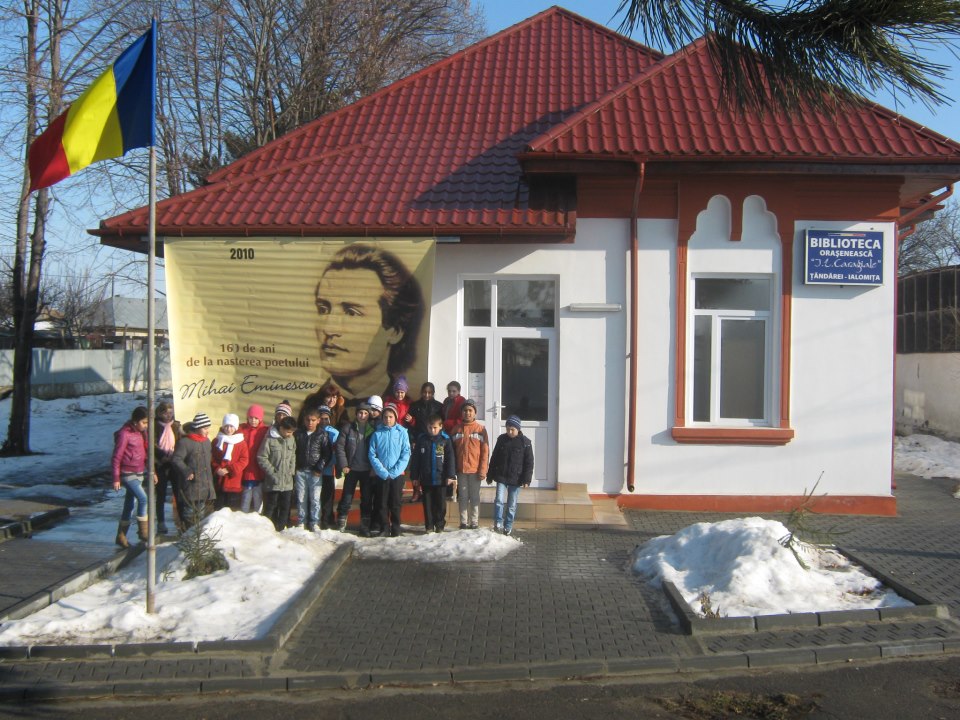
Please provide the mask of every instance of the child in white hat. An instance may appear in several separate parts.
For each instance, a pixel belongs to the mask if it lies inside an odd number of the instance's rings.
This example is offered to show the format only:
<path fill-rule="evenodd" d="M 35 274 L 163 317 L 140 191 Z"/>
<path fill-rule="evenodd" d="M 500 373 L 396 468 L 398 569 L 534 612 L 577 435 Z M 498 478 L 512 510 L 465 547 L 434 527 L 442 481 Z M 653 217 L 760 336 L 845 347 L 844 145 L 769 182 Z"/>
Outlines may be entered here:
<path fill-rule="evenodd" d="M 238 432 L 240 421 L 238 415 L 229 413 L 223 417 L 223 421 L 219 432 L 213 441 L 211 451 L 213 472 L 217 493 L 215 508 L 228 507 L 233 510 L 239 510 L 242 493 L 242 476 L 249 463 L 249 451 L 243 435 Z"/>

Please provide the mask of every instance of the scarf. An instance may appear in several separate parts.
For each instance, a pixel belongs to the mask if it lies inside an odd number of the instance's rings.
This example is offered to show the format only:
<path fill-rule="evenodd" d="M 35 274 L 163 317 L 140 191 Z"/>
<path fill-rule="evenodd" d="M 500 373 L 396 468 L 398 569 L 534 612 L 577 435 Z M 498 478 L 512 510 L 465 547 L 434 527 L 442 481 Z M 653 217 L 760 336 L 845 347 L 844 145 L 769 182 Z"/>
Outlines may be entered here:
<path fill-rule="evenodd" d="M 161 423 L 163 430 L 157 444 L 158 447 L 164 455 L 169 455 L 173 453 L 175 448 L 175 437 L 172 427 L 174 420 L 166 423 Z"/>
<path fill-rule="evenodd" d="M 223 452 L 223 459 L 226 463 L 231 461 L 233 446 L 244 441 L 243 435 L 239 433 L 231 435 L 226 435 L 220 432 L 216 437 L 214 442 L 219 451 Z"/>

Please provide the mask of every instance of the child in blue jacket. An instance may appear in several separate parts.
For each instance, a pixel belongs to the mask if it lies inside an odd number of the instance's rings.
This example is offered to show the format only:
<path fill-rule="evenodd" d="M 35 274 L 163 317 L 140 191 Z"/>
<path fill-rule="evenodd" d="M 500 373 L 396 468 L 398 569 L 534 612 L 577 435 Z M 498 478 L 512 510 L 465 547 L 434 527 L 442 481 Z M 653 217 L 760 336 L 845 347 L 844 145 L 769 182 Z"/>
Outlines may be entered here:
<path fill-rule="evenodd" d="M 370 436 L 368 457 L 374 474 L 382 481 L 375 485 L 380 497 L 375 494 L 374 512 L 379 515 L 381 531 L 380 536 L 400 537 L 400 506 L 402 490 L 405 482 L 403 474 L 410 460 L 411 452 L 408 431 L 398 423 L 398 411 L 395 405 L 389 403 L 384 406 L 381 425 Z M 389 516 L 390 524 L 386 524 Z"/>

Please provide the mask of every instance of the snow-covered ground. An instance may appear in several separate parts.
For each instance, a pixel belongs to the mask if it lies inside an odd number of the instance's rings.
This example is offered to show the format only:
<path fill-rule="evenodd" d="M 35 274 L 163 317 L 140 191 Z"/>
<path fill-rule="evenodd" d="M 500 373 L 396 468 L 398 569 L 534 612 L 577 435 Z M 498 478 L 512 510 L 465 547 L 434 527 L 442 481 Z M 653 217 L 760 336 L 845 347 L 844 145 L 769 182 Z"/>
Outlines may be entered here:
<path fill-rule="evenodd" d="M 100 488 L 80 489 L 64 484 L 66 480 L 89 476 L 109 469 L 114 433 L 128 419 L 135 406 L 147 404 L 142 393 L 116 393 L 46 401 L 33 399 L 31 403 L 31 427 L 30 446 L 36 455 L 0 459 L 0 497 L 58 497 L 69 503 L 97 498 Z M 11 400 L 5 399 L 0 404 L 0 434 L 5 436 L 9 421 Z M 33 486 L 33 490 L 20 490 L 19 486 Z"/>
<path fill-rule="evenodd" d="M 206 530 L 217 537 L 230 569 L 184 581 L 186 562 L 172 542 L 157 547 L 156 614 L 146 614 L 146 557 L 142 553 L 130 567 L 29 617 L 0 625 L 0 646 L 90 643 L 115 643 L 251 639 L 263 637 L 316 569 L 333 553 L 339 543 L 356 543 L 356 552 L 361 558 L 427 562 L 497 561 L 521 545 L 520 541 L 485 530 L 367 539 L 332 531 L 314 533 L 292 528 L 277 534 L 270 520 L 256 514 L 245 514 L 223 509 L 208 517 Z"/>
<path fill-rule="evenodd" d="M 790 532 L 781 522 L 753 517 L 689 525 L 674 535 L 657 537 L 634 550 L 633 570 L 656 582 L 671 581 L 695 611 L 701 611 L 700 594 L 707 593 L 713 611 L 727 617 L 901 606 L 912 605 L 833 550 L 820 550 L 808 546 L 798 551 L 809 569 L 802 568 L 793 552 L 779 542 Z"/>
<path fill-rule="evenodd" d="M 0 645 L 203 640 L 262 637 L 305 581 L 340 542 L 356 543 L 355 557 L 410 562 L 498 561 L 520 546 L 520 542 L 485 530 L 371 539 L 328 531 L 311 534 L 293 528 L 277 534 L 263 517 L 221 511 L 210 518 L 230 563 L 230 570 L 187 581 L 182 580 L 184 562 L 171 543 L 158 547 L 157 615 L 145 614 L 145 557 L 141 555 L 131 567 L 30 617 L 0 625 Z M 645 543 L 634 558 L 634 569 L 654 578 L 672 580 L 697 610 L 700 591 L 709 593 L 713 608 L 728 616 L 887 605 L 905 601 L 874 590 L 875 582 L 847 566 L 846 559 L 830 554 L 810 559 L 822 567 L 805 572 L 790 552 L 776 542 L 787 532 L 781 523 L 743 517 L 718 523 L 694 525 L 674 535 Z M 113 433 L 145 399 L 139 392 L 32 402 L 32 448 L 40 454 L 24 458 L 0 458 L 0 498 L 56 498 L 75 506 L 68 521 L 42 533 L 43 539 L 55 542 L 99 542 L 112 547 L 123 496 L 109 488 L 108 472 Z M 896 442 L 896 470 L 926 477 L 960 477 L 960 445 L 916 434 Z M 0 401 L 0 428 L 6 428 L 10 402 Z M 69 481 L 100 476 L 103 482 Z"/>
<path fill-rule="evenodd" d="M 895 437 L 895 471 L 927 478 L 942 477 L 960 479 L 960 443 L 947 441 L 931 435 L 914 434 L 907 437 Z"/>

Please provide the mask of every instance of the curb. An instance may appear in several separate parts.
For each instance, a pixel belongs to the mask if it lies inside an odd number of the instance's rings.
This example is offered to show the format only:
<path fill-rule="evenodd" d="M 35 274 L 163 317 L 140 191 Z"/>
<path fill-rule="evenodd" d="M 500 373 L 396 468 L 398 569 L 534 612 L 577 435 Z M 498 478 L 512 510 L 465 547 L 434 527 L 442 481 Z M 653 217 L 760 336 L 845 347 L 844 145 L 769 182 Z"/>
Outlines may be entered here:
<path fill-rule="evenodd" d="M 400 670 L 387 669 L 338 673 L 244 677 L 139 679 L 127 681 L 107 680 L 101 683 L 86 681 L 61 683 L 47 680 L 31 684 L 0 685 L 0 702 L 55 701 L 66 699 L 145 696 L 162 697 L 232 693 L 261 693 L 372 689 L 386 687 L 433 687 L 441 685 L 472 685 L 485 683 L 524 682 L 528 683 L 611 678 L 617 679 L 724 672 L 738 673 L 781 667 L 808 667 L 855 662 L 876 662 L 897 658 L 956 654 L 960 649 L 956 642 L 917 641 L 847 646 L 830 646 L 813 649 L 781 649 L 682 657 L 662 656 L 642 658 L 592 659 L 529 665 L 500 665 Z"/>
<path fill-rule="evenodd" d="M 20 537 L 30 537 L 35 531 L 57 523 L 67 518 L 70 514 L 68 507 L 59 507 L 52 510 L 36 513 L 24 519 L 8 518 L 0 518 L 0 543 Z"/>

